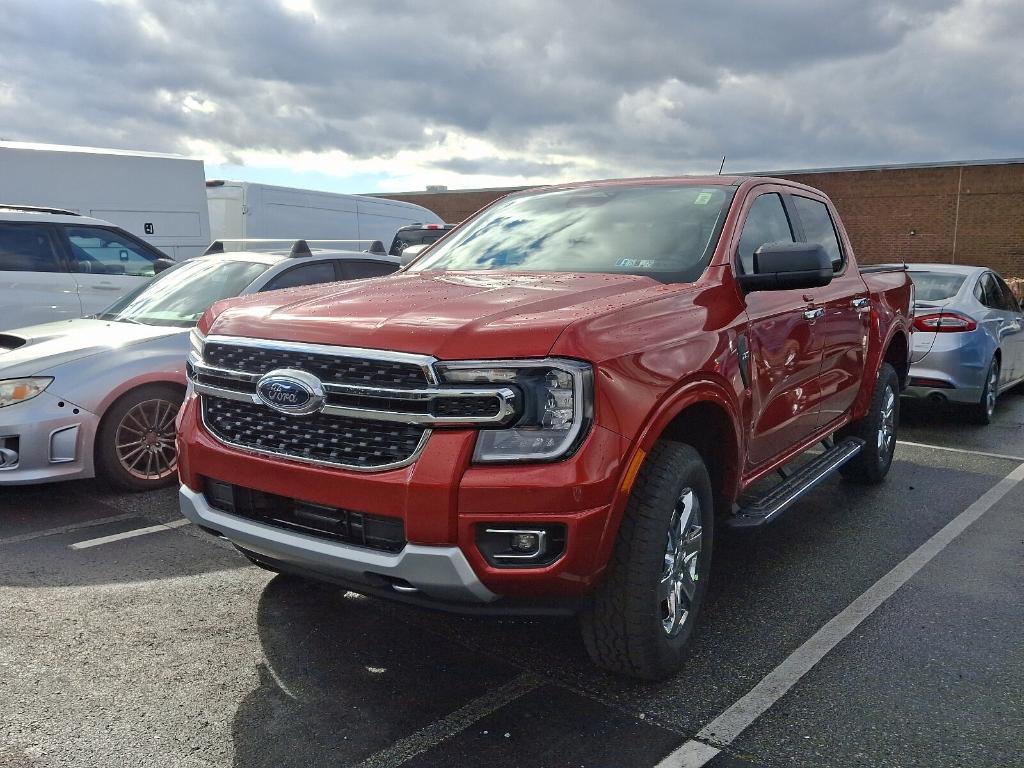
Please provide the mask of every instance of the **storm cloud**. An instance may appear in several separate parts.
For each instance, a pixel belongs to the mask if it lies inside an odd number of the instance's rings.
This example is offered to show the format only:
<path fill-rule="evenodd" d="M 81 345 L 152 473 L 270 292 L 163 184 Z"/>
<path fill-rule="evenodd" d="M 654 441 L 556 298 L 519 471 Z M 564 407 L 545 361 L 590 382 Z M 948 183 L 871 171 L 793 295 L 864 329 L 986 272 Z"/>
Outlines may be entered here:
<path fill-rule="evenodd" d="M 374 174 L 390 189 L 433 181 L 463 186 L 547 181 L 600 176 L 666 174 L 715 170 L 725 154 L 729 171 L 1023 155 L 1020 126 L 1024 123 L 1024 4 L 1014 1 L 864 0 L 692 3 L 652 0 L 628 2 L 469 2 L 254 0 L 216 2 L 0 0 L 0 138 L 186 153 L 219 165 L 293 167 L 338 176 Z"/>

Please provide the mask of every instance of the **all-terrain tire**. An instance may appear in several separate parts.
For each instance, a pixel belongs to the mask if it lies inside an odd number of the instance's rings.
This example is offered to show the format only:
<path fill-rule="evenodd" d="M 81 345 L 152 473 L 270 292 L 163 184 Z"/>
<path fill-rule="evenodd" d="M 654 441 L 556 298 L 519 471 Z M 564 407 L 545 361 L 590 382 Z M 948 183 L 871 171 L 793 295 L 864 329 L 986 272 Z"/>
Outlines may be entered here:
<path fill-rule="evenodd" d="M 659 679 L 676 673 L 680 669 L 707 590 L 713 542 L 714 514 L 711 483 L 705 464 L 693 446 L 662 440 L 653 447 L 637 475 L 623 516 L 612 558 L 602 582 L 588 600 L 580 616 L 583 638 L 589 654 L 596 664 L 612 672 L 645 679 Z M 697 553 L 693 577 L 686 585 L 694 593 L 686 601 L 686 616 L 675 624 L 675 632 L 666 628 L 670 602 L 663 599 L 666 574 L 671 566 L 672 532 L 681 527 L 683 498 L 695 502 L 699 542 L 689 535 L 690 548 Z"/>
<path fill-rule="evenodd" d="M 868 413 L 861 419 L 843 428 L 838 435 L 840 439 L 851 436 L 864 440 L 865 445 L 855 457 L 840 468 L 841 475 L 849 481 L 867 484 L 881 483 L 890 469 L 895 450 L 900 408 L 899 381 L 897 373 L 891 364 L 883 363 L 879 372 Z"/>

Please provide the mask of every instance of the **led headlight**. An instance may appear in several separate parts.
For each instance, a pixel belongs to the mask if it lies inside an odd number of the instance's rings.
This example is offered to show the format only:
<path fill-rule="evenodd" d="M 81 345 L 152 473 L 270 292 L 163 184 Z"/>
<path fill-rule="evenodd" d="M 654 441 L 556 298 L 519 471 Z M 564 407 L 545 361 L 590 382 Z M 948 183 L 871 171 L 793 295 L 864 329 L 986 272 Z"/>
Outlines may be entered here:
<path fill-rule="evenodd" d="M 0 380 L 0 408 L 32 399 L 44 391 L 54 379 L 51 377 L 32 377 Z"/>
<path fill-rule="evenodd" d="M 473 459 L 479 462 L 512 462 L 553 460 L 563 457 L 577 447 L 589 428 L 592 417 L 592 371 L 589 365 L 572 360 L 546 359 L 477 362 L 443 363 L 436 366 L 441 380 L 448 384 L 509 387 L 518 392 L 520 407 L 518 417 L 509 426 L 499 429 L 482 429 L 479 433 Z"/>

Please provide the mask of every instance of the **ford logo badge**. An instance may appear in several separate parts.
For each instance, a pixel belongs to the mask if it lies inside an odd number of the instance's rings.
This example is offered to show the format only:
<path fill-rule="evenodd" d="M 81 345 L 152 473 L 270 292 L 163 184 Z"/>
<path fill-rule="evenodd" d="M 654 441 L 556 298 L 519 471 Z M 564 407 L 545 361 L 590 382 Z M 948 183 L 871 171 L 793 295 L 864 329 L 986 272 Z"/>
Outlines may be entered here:
<path fill-rule="evenodd" d="M 282 369 L 272 371 L 261 377 L 257 383 L 256 392 L 259 399 L 267 406 L 280 412 L 299 415 L 315 413 L 322 409 L 326 394 L 321 383 L 315 376 L 302 371 Z"/>

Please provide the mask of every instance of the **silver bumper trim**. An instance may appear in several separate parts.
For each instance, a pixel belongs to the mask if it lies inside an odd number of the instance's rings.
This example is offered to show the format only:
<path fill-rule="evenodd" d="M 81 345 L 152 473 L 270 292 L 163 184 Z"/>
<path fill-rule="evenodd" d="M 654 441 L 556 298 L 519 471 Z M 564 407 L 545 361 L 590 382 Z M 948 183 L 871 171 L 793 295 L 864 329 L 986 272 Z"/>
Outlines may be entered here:
<path fill-rule="evenodd" d="M 490 603 L 499 597 L 480 582 L 461 550 L 454 546 L 432 546 L 407 544 L 401 552 L 394 554 L 369 550 L 269 526 L 225 513 L 211 507 L 202 494 L 182 485 L 179 490 L 179 501 L 182 514 L 196 524 L 215 530 L 237 545 L 277 561 L 292 564 L 298 568 L 346 581 L 371 584 L 366 574 L 403 580 L 426 596 L 446 601 Z"/>

